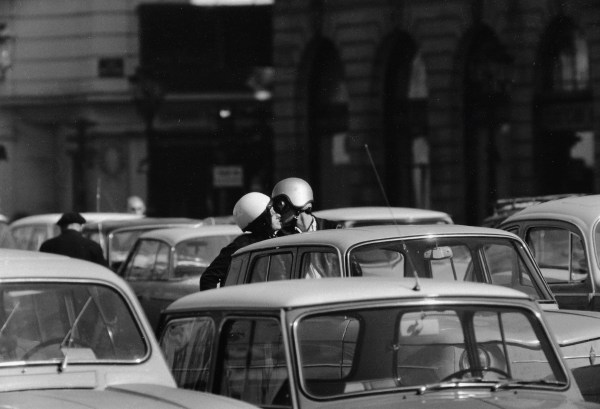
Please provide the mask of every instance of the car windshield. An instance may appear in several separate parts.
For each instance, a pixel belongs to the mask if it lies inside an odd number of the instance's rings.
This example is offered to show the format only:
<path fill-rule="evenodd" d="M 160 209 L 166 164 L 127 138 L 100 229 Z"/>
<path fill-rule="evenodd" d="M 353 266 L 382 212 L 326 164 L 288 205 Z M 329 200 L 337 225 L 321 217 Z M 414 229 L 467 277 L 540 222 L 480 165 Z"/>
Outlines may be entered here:
<path fill-rule="evenodd" d="M 3 283 L 0 292 L 0 366 L 28 363 L 63 362 L 67 356 L 69 363 L 97 363 L 107 361 L 121 361 L 134 362 L 142 360 L 147 355 L 148 347 L 144 335 L 138 326 L 129 306 L 117 291 L 108 286 L 86 283 L 52 283 L 27 282 L 23 283 Z"/>
<path fill-rule="evenodd" d="M 521 290 L 535 299 L 550 299 L 551 297 L 534 278 L 534 263 L 517 241 L 509 238 L 477 236 L 479 237 L 430 237 L 411 240 L 393 241 L 369 244 L 355 247 L 349 251 L 350 276 L 393 276 L 410 277 L 416 274 L 421 277 L 460 281 L 485 282 Z"/>
<path fill-rule="evenodd" d="M 498 389 L 510 387 L 545 388 L 562 388 L 566 386 L 567 376 L 547 336 L 533 312 L 525 309 L 510 307 L 437 305 L 422 307 L 359 308 L 305 316 L 296 323 L 294 336 L 303 387 L 308 394 L 320 398 L 401 388 L 413 389 L 420 393 L 429 390 L 479 386 Z"/>

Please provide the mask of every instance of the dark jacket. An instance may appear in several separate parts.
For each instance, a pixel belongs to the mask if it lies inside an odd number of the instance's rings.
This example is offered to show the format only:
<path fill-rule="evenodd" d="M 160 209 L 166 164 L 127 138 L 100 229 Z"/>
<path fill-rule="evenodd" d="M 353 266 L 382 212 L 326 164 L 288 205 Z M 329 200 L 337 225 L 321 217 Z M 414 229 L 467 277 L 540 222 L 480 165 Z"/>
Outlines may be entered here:
<path fill-rule="evenodd" d="M 64 255 L 71 257 L 94 262 L 107 267 L 107 263 L 104 257 L 102 249 L 98 243 L 82 236 L 80 232 L 70 229 L 66 229 L 58 236 L 43 242 L 39 251 Z"/>
<path fill-rule="evenodd" d="M 202 274 L 200 278 L 200 291 L 216 288 L 220 285 L 224 285 L 232 258 L 233 253 L 239 249 L 246 246 L 275 236 L 275 232 L 271 230 L 271 222 L 269 209 L 268 209 L 245 228 L 246 233 L 243 234 L 234 239 L 231 243 L 222 249 L 219 254 Z"/>

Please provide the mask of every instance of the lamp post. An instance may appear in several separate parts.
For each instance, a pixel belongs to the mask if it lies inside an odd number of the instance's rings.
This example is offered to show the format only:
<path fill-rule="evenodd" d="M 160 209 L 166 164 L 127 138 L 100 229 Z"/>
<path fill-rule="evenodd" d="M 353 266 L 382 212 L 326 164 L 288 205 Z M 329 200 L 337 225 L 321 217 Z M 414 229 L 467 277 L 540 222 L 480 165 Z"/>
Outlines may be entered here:
<path fill-rule="evenodd" d="M 153 182 L 155 178 L 156 171 L 155 167 L 156 161 L 154 160 L 156 149 L 156 137 L 154 129 L 154 122 L 157 114 L 165 98 L 165 92 L 164 88 L 151 71 L 142 67 L 138 67 L 135 73 L 129 79 L 134 103 L 139 114 L 142 118 L 144 122 L 144 127 L 147 145 L 147 201 L 148 209 L 154 209 L 156 205 L 155 200 L 155 195 L 153 191 Z"/>
<path fill-rule="evenodd" d="M 3 81 L 5 79 L 7 71 L 12 67 L 13 59 L 13 53 L 14 49 L 15 37 L 10 34 L 5 23 L 0 23 L 0 81 Z"/>

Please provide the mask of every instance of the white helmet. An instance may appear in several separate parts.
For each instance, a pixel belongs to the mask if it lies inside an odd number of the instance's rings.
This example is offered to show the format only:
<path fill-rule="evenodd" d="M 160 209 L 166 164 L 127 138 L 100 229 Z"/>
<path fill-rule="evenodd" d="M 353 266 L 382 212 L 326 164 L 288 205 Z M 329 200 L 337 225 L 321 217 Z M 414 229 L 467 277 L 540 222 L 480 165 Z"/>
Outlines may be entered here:
<path fill-rule="evenodd" d="M 266 209 L 271 199 L 265 194 L 258 192 L 250 192 L 241 197 L 236 203 L 233 209 L 233 216 L 237 225 L 243 230 L 252 222 L 262 214 Z"/>
<path fill-rule="evenodd" d="M 298 210 L 305 210 L 309 207 L 312 207 L 313 200 L 313 193 L 312 189 L 308 183 L 302 179 L 293 177 L 282 180 L 275 185 L 271 197 L 274 199 L 280 197 L 285 197 L 292 206 Z"/>

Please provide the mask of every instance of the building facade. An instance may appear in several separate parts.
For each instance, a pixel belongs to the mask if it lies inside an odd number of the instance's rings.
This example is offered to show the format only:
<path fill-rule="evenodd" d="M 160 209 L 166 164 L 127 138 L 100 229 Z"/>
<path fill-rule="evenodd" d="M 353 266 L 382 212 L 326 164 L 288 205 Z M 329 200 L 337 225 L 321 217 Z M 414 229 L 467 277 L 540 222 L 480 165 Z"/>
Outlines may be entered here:
<path fill-rule="evenodd" d="M 315 189 L 316 208 L 385 204 L 431 208 L 449 212 L 457 222 L 477 224 L 491 212 L 491 205 L 498 198 L 569 192 L 586 193 L 598 191 L 598 109 L 600 41 L 600 2 L 583 0 L 274 0 L 267 17 L 232 8 L 223 16 L 212 6 L 194 6 L 184 1 L 98 0 L 7 0 L 0 3 L 0 19 L 13 39 L 12 65 L 0 83 L 0 213 L 8 216 L 70 210 L 123 211 L 126 197 L 134 193 L 148 200 L 149 211 L 155 215 L 201 217 L 228 213 L 238 197 L 250 189 L 268 193 L 274 182 L 286 176 L 304 177 Z M 260 93 L 272 83 L 272 99 Z M 260 31 L 255 43 L 244 42 Z"/>
<path fill-rule="evenodd" d="M 87 211 L 125 211 L 127 196 L 136 194 L 146 200 L 149 215 L 199 217 L 230 214 L 235 200 L 248 190 L 268 190 L 272 185 L 271 112 L 268 88 L 271 72 L 271 5 L 253 4 L 237 7 L 216 7 L 214 2 L 196 6 L 188 2 L 165 0 L 149 2 L 137 0 L 7 0 L 0 3 L 0 18 L 12 43 L 11 66 L 0 83 L 0 146 L 7 155 L 0 155 L 0 212 L 10 218 L 31 214 L 72 210 Z M 234 38 L 225 29 L 229 24 L 247 30 L 243 38 Z"/>
<path fill-rule="evenodd" d="M 598 107 L 594 100 L 600 85 L 598 58 L 600 3 L 591 1 L 485 0 L 422 1 L 362 0 L 299 0 L 274 3 L 274 52 L 276 75 L 274 99 L 275 166 L 279 177 L 297 175 L 311 180 L 319 207 L 379 204 L 418 206 L 447 211 L 460 223 L 479 224 L 492 210 L 492 204 L 499 198 L 571 192 L 588 193 L 598 191 L 597 146 Z"/>

